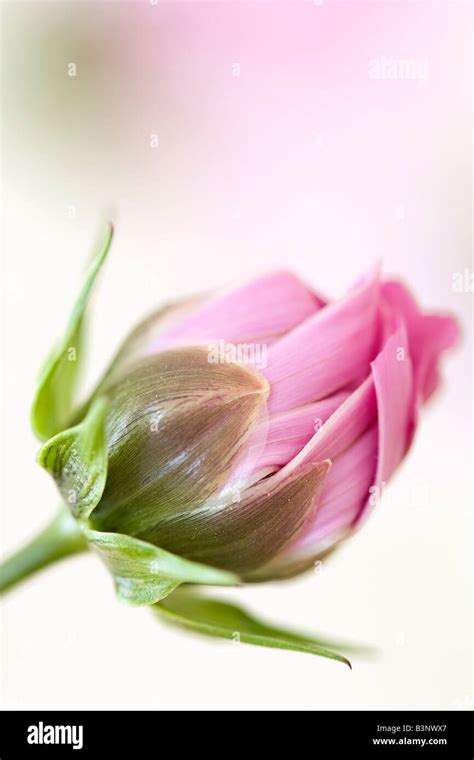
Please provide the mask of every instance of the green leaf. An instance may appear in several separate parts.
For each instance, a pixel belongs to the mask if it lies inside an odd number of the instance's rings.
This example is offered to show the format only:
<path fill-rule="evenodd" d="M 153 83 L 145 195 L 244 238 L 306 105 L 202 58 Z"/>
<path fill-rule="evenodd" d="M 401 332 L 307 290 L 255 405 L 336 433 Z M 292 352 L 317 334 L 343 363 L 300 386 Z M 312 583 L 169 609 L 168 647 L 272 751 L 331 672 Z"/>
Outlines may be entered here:
<path fill-rule="evenodd" d="M 111 244 L 113 233 L 112 226 L 109 226 L 105 240 L 99 253 L 91 263 L 82 289 L 75 305 L 64 335 L 62 339 L 51 353 L 41 371 L 38 386 L 32 407 L 31 422 L 34 433 L 42 441 L 47 440 L 70 424 L 74 393 L 82 357 L 83 333 L 83 320 L 86 307 L 95 279 L 105 259 Z"/>
<path fill-rule="evenodd" d="M 100 398 L 94 401 L 83 421 L 77 425 L 57 434 L 42 447 L 37 456 L 37 461 L 54 479 L 64 499 L 69 506 L 73 515 L 78 518 L 87 518 L 100 500 L 105 486 L 107 475 L 107 444 L 105 426 L 108 405 L 106 399 Z"/>
<path fill-rule="evenodd" d="M 154 609 L 165 621 L 211 637 L 217 637 L 250 644 L 311 654 L 337 660 L 351 667 L 349 660 L 341 654 L 331 650 L 329 643 L 306 635 L 278 628 L 267 624 L 255 618 L 239 607 L 225 602 L 202 597 L 193 589 L 186 588 L 175 592 L 165 600 L 156 605 Z"/>
<path fill-rule="evenodd" d="M 134 605 L 142 605 L 153 604 L 165 598 L 182 583 L 192 583 L 208 585 L 236 585 L 239 581 L 238 577 L 230 573 L 184 559 L 141 540 L 126 535 L 84 529 L 84 534 L 92 547 L 96 549 L 114 577 L 118 597 L 122 600 Z"/>

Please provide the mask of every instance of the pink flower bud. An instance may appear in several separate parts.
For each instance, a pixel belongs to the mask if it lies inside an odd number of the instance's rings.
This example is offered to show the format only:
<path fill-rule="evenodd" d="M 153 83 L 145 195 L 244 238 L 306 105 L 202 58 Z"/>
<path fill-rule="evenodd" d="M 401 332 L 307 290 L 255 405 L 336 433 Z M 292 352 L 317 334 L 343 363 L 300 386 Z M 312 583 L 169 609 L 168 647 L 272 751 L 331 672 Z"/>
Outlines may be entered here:
<path fill-rule="evenodd" d="M 109 466 L 104 493 L 90 520 L 101 530 L 126 533 L 193 560 L 235 571 L 251 581 L 291 575 L 307 568 L 355 530 L 369 513 L 372 491 L 388 481 L 408 451 L 414 435 L 420 407 L 436 391 L 440 355 L 457 341 L 458 329 L 453 317 L 422 312 L 405 287 L 397 282 L 381 282 L 375 269 L 339 300 L 329 303 L 288 272 L 276 272 L 219 296 L 168 307 L 139 326 L 124 345 L 98 390 L 113 403 L 107 421 Z"/>

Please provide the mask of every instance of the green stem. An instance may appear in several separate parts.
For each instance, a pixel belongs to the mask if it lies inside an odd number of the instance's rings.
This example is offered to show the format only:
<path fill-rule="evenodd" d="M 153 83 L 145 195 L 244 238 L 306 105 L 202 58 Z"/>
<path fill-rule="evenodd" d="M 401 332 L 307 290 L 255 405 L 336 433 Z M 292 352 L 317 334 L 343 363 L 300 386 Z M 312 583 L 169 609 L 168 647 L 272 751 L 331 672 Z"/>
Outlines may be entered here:
<path fill-rule="evenodd" d="M 48 526 L 28 543 L 4 561 L 0 566 L 0 595 L 5 592 L 21 581 L 52 563 L 66 557 L 87 550 L 87 544 L 80 531 L 74 519 L 66 510 L 62 509 Z"/>

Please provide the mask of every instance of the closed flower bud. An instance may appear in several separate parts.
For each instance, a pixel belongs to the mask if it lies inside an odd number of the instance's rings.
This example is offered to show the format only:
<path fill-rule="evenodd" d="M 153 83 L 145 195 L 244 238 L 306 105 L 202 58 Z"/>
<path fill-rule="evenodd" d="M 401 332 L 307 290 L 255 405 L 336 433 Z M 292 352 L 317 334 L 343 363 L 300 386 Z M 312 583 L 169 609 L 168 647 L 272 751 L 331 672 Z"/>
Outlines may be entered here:
<path fill-rule="evenodd" d="M 439 356 L 457 340 L 457 326 L 452 317 L 422 312 L 404 286 L 395 282 L 382 282 L 375 269 L 339 300 L 329 303 L 290 273 L 275 272 L 222 295 L 169 305 L 147 319 L 131 333 L 72 427 L 60 426 L 67 407 L 64 402 L 56 416 L 43 414 L 65 373 L 60 350 L 53 357 L 36 400 L 33 418 L 38 434 L 57 432 L 43 447 L 38 460 L 54 477 L 71 510 L 82 525 L 87 539 L 98 549 L 113 572 L 123 595 L 137 602 L 160 599 L 180 582 L 216 578 L 218 582 L 257 581 L 294 575 L 306 569 L 354 532 L 374 505 L 372 494 L 387 482 L 408 451 L 417 425 L 420 406 L 437 389 Z M 77 313 L 67 337 L 70 346 L 81 317 Z"/>
<path fill-rule="evenodd" d="M 73 393 L 81 355 L 83 314 L 92 285 L 110 245 L 111 230 L 103 248 L 91 267 L 64 336 L 44 365 L 32 410 L 33 430 L 44 443 L 37 460 L 53 477 L 67 507 L 29 546 L 0 566 L 0 592 L 50 562 L 90 547 L 99 554 L 113 575 L 119 597 L 133 604 L 157 604 L 157 611 L 165 620 L 205 633 L 267 646 L 306 652 L 349 662 L 323 641 L 267 625 L 234 606 L 199 598 L 197 585 L 233 585 L 291 577 L 317 564 L 362 524 L 411 446 L 422 406 L 438 387 L 440 355 L 458 340 L 457 323 L 448 315 L 423 313 L 403 284 L 381 281 L 376 268 L 338 300 L 330 303 L 287 271 L 270 274 L 224 294 L 169 305 L 139 324 L 127 339 L 87 402 L 77 410 Z"/>
<path fill-rule="evenodd" d="M 458 328 L 450 316 L 423 315 L 404 286 L 394 282 L 381 282 L 375 269 L 337 302 L 328 303 L 287 272 L 268 275 L 224 296 L 170 306 L 138 327 L 125 344 L 98 390 L 112 402 L 107 420 L 108 474 L 103 496 L 91 515 L 91 522 L 98 530 L 124 533 L 149 542 L 187 558 L 233 571 L 251 581 L 297 574 L 311 565 L 359 526 L 373 504 L 371 493 L 391 476 L 411 445 L 421 403 L 436 390 L 439 354 L 455 342 Z M 247 461 L 236 480 L 237 463 Z"/>

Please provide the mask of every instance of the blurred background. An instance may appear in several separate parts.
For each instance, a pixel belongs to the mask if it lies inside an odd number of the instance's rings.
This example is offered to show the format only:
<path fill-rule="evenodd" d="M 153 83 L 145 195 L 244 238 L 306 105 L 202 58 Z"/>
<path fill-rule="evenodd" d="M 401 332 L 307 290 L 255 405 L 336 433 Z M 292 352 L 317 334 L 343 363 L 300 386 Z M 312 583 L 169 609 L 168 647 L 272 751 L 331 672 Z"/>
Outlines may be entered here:
<path fill-rule="evenodd" d="M 84 264 L 105 219 L 113 219 L 117 235 L 94 301 L 86 382 L 93 382 L 133 322 L 167 298 L 234 282 L 274 267 L 289 267 L 330 296 L 340 295 L 375 260 L 411 284 L 424 306 L 455 311 L 463 325 L 463 345 L 444 362 L 444 386 L 427 409 L 413 448 L 365 529 L 309 575 L 289 583 L 218 592 L 284 624 L 377 646 L 377 657 L 355 661 L 352 672 L 333 662 L 282 652 L 201 640 L 161 627 L 147 609 L 129 609 L 115 601 L 109 576 L 94 556 L 81 556 L 45 572 L 2 601 L 2 660 L 3 706 L 8 709 L 67 708 L 471 709 L 472 577 L 472 264 L 471 254 L 472 10 L 468 2 L 332 2 L 328 0 L 184 2 L 163 0 L 76 2 L 2 2 L 3 284 L 3 553 L 12 550 L 52 516 L 57 504 L 56 488 L 33 461 L 38 446 L 29 428 L 29 407 L 39 366 L 65 324 Z"/>

